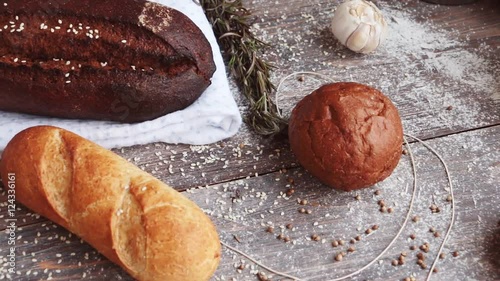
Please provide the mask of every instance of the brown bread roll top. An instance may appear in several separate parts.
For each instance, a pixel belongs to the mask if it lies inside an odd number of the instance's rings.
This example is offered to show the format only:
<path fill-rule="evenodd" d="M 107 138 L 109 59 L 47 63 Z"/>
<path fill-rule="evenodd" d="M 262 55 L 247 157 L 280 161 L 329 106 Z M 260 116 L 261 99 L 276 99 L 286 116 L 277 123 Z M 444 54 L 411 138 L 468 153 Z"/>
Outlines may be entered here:
<path fill-rule="evenodd" d="M 390 100 L 379 91 L 368 86 L 356 83 L 335 83 L 322 86 L 299 102 L 293 110 L 291 115 L 289 127 L 289 137 L 291 147 L 301 165 L 325 184 L 337 189 L 348 191 L 370 186 L 388 177 L 398 164 L 402 150 L 403 132 L 401 120 L 396 108 Z"/>

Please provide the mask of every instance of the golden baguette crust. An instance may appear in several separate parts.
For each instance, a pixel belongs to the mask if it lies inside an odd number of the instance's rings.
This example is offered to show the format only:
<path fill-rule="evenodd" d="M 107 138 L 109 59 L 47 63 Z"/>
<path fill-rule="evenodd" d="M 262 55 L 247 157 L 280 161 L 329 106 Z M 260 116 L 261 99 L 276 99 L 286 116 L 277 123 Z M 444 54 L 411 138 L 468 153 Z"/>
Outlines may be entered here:
<path fill-rule="evenodd" d="M 8 173 L 16 173 L 16 199 L 29 208 L 55 222 L 81 237 L 109 259 L 123 268 L 131 275 L 139 280 L 175 281 L 180 280 L 209 280 L 219 264 L 221 251 L 218 235 L 214 226 L 210 220 L 197 205 L 175 190 L 112 152 L 68 131 L 56 127 L 40 126 L 27 129 L 15 136 L 4 150 L 0 164 L 0 173 L 3 179 L 7 179 Z"/>

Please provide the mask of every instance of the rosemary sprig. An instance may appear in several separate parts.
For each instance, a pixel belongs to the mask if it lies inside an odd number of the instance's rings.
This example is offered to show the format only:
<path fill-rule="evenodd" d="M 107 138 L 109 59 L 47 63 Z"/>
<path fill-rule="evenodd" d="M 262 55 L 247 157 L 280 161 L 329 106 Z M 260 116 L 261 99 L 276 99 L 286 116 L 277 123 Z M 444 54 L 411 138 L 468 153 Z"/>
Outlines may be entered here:
<path fill-rule="evenodd" d="M 245 118 L 245 122 L 251 126 L 257 134 L 266 135 L 273 135 L 278 133 L 286 127 L 287 122 L 279 113 L 274 102 L 271 97 L 271 93 L 277 89 L 270 79 L 271 71 L 274 67 L 259 56 L 263 48 L 267 46 L 264 42 L 256 38 L 250 30 L 249 22 L 251 14 L 243 5 L 241 0 L 199 0 L 202 6 L 208 19 L 211 23 L 215 34 L 226 56 L 231 74 L 235 77 L 240 89 L 249 102 L 250 107 L 248 114 Z"/>

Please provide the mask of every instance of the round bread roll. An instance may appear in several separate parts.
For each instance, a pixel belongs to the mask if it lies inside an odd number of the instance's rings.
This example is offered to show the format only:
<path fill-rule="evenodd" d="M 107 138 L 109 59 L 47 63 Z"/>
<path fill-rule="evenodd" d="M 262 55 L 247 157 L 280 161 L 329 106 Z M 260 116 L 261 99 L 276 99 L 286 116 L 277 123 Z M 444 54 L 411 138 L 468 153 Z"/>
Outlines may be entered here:
<path fill-rule="evenodd" d="M 321 87 L 300 101 L 292 111 L 289 124 L 289 137 L 291 148 L 302 166 L 321 181 L 332 188 L 349 191 L 370 186 L 388 177 L 398 164 L 402 151 L 403 132 L 401 120 L 398 111 L 391 101 L 379 91 L 368 86 L 356 83 L 332 83 Z"/>

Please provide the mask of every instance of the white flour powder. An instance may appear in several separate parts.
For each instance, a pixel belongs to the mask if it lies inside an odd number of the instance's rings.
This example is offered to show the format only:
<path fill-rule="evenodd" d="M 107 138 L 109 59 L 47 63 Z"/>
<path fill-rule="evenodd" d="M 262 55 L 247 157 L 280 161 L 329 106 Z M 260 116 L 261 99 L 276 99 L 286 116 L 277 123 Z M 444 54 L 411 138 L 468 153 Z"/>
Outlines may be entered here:
<path fill-rule="evenodd" d="M 389 35 L 384 44 L 372 54 L 366 55 L 354 54 L 338 43 L 330 32 L 329 27 L 334 7 L 333 3 L 329 9 L 320 3 L 309 7 L 308 11 L 300 15 L 288 14 L 286 6 L 281 15 L 263 15 L 276 18 L 276 22 L 263 21 L 254 25 L 256 34 L 272 46 L 266 53 L 267 59 L 277 62 L 274 81 L 277 85 L 282 78 L 294 72 L 303 71 L 315 71 L 329 76 L 335 81 L 352 81 L 367 84 L 380 90 L 392 99 L 402 114 L 405 131 L 419 135 L 435 135 L 445 132 L 475 128 L 494 123 L 500 120 L 498 107 L 500 102 L 500 62 L 498 56 L 499 48 L 468 38 L 474 34 L 471 30 L 467 36 L 456 30 L 445 29 L 440 23 L 434 23 L 428 19 L 417 19 L 413 13 L 405 7 L 381 7 L 389 23 Z M 286 115 L 302 97 L 327 81 L 306 75 L 305 83 L 290 79 L 285 82 L 279 95 L 279 101 Z M 282 28 L 286 21 L 293 21 L 292 17 L 306 18 L 306 24 L 299 27 Z"/>

